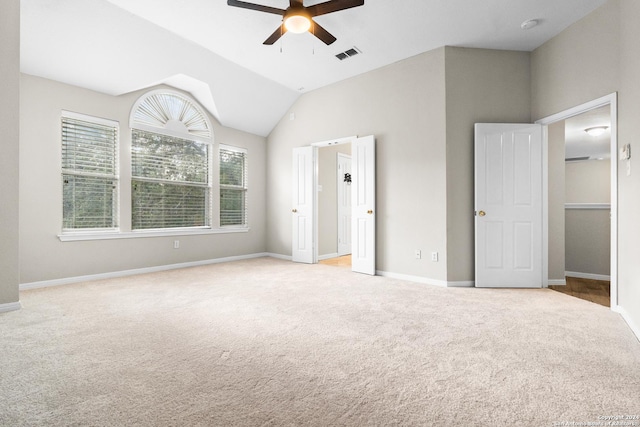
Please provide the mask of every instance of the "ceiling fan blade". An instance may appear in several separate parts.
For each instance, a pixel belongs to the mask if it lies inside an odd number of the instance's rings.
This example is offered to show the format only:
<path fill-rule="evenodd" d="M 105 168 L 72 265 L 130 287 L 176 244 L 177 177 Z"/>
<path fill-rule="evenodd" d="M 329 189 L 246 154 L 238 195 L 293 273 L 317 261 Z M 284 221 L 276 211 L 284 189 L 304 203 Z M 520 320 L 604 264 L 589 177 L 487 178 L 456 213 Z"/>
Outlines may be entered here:
<path fill-rule="evenodd" d="M 312 16 L 318 16 L 342 10 L 360 6 L 364 5 L 364 0 L 330 0 L 330 1 L 307 7 L 306 9 L 308 13 Z"/>
<path fill-rule="evenodd" d="M 255 4 L 237 0 L 228 0 L 227 3 L 230 6 L 254 10 L 284 16 L 286 10 Z"/>
<path fill-rule="evenodd" d="M 310 32 L 327 45 L 329 45 L 336 41 L 336 38 L 325 29 L 314 21 L 312 19 L 313 23 L 311 29 L 308 31 Z"/>
<path fill-rule="evenodd" d="M 273 45 L 281 36 L 287 32 L 287 30 L 283 24 L 275 30 L 273 34 L 268 37 L 263 43 L 265 45 Z"/>

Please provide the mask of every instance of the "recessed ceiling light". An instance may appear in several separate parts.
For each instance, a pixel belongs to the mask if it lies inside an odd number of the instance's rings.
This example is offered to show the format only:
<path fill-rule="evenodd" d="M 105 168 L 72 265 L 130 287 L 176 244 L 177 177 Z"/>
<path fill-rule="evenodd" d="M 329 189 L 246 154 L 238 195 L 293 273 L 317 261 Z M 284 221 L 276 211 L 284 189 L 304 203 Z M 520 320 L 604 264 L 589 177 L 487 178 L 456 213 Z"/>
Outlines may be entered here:
<path fill-rule="evenodd" d="M 538 25 L 539 24 L 539 20 L 535 19 L 531 19 L 533 20 L 528 20 L 523 22 L 521 25 L 521 29 L 523 30 L 527 30 L 532 28 Z"/>
<path fill-rule="evenodd" d="M 596 126 L 598 127 L 593 127 L 585 129 L 585 132 L 589 134 L 591 136 L 598 136 L 603 134 L 608 128 L 607 126 Z"/>

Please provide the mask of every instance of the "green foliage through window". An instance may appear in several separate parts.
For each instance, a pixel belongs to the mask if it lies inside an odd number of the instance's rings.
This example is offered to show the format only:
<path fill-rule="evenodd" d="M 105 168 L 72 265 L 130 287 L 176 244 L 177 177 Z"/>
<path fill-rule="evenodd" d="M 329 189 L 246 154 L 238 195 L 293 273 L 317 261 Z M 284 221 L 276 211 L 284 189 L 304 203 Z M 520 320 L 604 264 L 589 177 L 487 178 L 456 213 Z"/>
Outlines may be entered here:
<path fill-rule="evenodd" d="M 117 127 L 93 122 L 69 117 L 62 117 L 62 177 L 63 199 L 63 229 L 71 230 L 82 229 L 109 229 L 117 227 L 117 189 L 118 189 L 116 152 L 117 148 Z"/>
<path fill-rule="evenodd" d="M 209 196 L 210 192 L 209 179 L 209 144 L 201 142 L 134 129 L 132 133 L 132 229 L 153 229 L 209 226 Z"/>
<path fill-rule="evenodd" d="M 242 150 L 220 147 L 220 226 L 241 225 L 246 225 L 247 221 L 246 216 L 246 153 Z"/>

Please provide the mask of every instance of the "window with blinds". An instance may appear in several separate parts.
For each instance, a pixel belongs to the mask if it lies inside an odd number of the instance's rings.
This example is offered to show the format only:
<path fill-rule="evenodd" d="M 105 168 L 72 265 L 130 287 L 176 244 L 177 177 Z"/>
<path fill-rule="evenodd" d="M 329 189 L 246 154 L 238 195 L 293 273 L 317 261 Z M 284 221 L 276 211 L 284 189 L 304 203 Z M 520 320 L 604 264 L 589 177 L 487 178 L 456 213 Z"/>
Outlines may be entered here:
<path fill-rule="evenodd" d="M 118 126 L 115 122 L 64 112 L 61 120 L 62 140 L 63 230 L 114 229 L 118 226 L 117 204 L 118 196 L 118 178 L 117 155 Z"/>
<path fill-rule="evenodd" d="M 246 150 L 227 146 L 221 146 L 219 151 L 220 153 L 220 226 L 230 226 L 247 225 L 246 197 L 247 196 L 246 173 Z"/>
<path fill-rule="evenodd" d="M 174 137 L 141 130 L 132 129 L 132 229 L 154 229 L 200 227 L 210 226 L 210 199 L 211 189 L 209 175 L 209 144 L 192 140 Z"/>

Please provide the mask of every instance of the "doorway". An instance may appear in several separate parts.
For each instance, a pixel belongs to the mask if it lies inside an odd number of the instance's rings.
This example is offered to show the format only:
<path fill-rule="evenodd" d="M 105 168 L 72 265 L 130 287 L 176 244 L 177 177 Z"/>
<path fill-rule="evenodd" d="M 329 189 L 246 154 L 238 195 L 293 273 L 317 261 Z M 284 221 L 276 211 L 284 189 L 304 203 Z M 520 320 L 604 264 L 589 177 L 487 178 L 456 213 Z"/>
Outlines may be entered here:
<path fill-rule="evenodd" d="M 294 147 L 292 159 L 292 261 L 311 264 L 318 262 L 318 190 L 318 151 L 321 147 L 351 143 L 351 227 L 352 271 L 375 276 L 376 254 L 376 219 L 375 202 L 376 186 L 375 163 L 375 136 L 370 135 L 362 137 L 356 136 L 312 144 L 308 146 Z"/>
<path fill-rule="evenodd" d="M 550 288 L 566 294 L 603 305 L 610 306 L 610 254 L 611 162 L 610 129 L 611 125 L 610 108 L 606 105 L 577 115 L 548 126 L 550 200 L 550 223 L 557 222 L 556 231 L 550 233 L 550 259 L 554 259 L 554 266 L 550 266 Z M 559 199 L 552 204 L 554 198 Z"/>
<path fill-rule="evenodd" d="M 567 241 L 573 238 L 565 234 L 565 219 L 567 225 L 574 226 L 575 211 L 580 211 L 580 217 L 588 210 L 601 216 L 609 213 L 609 257 L 608 261 L 610 284 L 610 307 L 615 308 L 617 304 L 617 126 L 617 94 L 614 93 L 540 120 L 536 123 L 543 125 L 546 129 L 543 147 L 546 172 L 543 175 L 543 206 L 545 222 L 543 226 L 543 267 L 550 286 L 566 285 L 565 273 L 571 268 L 567 262 L 572 262 L 565 253 L 565 246 L 575 247 L 577 243 Z M 582 199 L 575 203 L 566 203 L 565 185 L 558 185 L 559 182 L 564 184 L 564 173 L 574 174 L 580 171 L 567 169 L 567 163 L 577 162 L 579 157 L 586 162 L 592 155 L 594 159 L 608 157 L 610 160 L 609 173 L 609 204 L 596 202 L 589 203 Z M 584 152 L 580 155 L 563 144 L 561 152 L 567 150 L 567 155 L 558 156 L 558 147 L 552 144 L 554 129 L 563 121 L 580 122 L 580 117 L 598 116 L 601 112 L 608 113 L 610 126 L 607 130 L 610 135 L 604 155 Z M 562 180 L 559 180 L 557 171 L 559 163 L 562 170 Z M 606 275 L 596 275 L 586 279 L 600 279 Z M 585 269 L 579 263 L 577 269 Z M 586 188 L 587 194 L 593 189 Z M 566 158 L 574 160 L 566 163 Z M 557 262 L 561 257 L 562 263 Z"/>
<path fill-rule="evenodd" d="M 326 261 L 351 254 L 351 141 L 347 143 L 318 147 L 318 155 L 317 174 L 318 178 L 317 193 L 317 220 L 318 226 L 317 253 L 319 262 Z M 344 258 L 340 264 L 345 265 Z"/>

